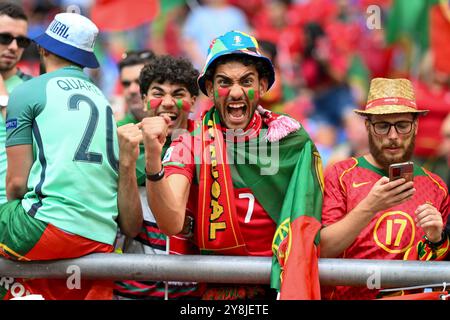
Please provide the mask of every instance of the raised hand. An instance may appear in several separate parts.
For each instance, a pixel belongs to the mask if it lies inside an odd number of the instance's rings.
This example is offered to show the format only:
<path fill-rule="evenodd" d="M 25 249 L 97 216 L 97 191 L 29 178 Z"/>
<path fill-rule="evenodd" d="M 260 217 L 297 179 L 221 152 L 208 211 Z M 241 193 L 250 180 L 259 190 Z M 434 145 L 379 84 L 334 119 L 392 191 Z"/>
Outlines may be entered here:
<path fill-rule="evenodd" d="M 444 226 L 441 213 L 432 205 L 428 203 L 418 206 L 415 212 L 416 215 L 415 220 L 417 226 L 422 228 L 424 232 L 428 239 L 432 242 L 440 242 L 441 238 L 442 231 Z"/>
<path fill-rule="evenodd" d="M 120 151 L 119 154 L 119 163 L 122 165 L 129 166 L 135 164 L 138 158 L 139 154 L 139 145 L 143 138 L 142 132 L 137 124 L 127 124 L 122 126 L 118 127 L 117 131 Z"/>
<path fill-rule="evenodd" d="M 413 187 L 413 182 L 409 182 L 405 183 L 406 180 L 402 178 L 391 182 L 390 182 L 388 177 L 383 177 L 377 181 L 372 188 L 369 193 L 363 201 L 365 206 L 375 215 L 377 212 L 388 209 L 395 206 L 403 203 L 411 199 L 416 191 Z"/>
<path fill-rule="evenodd" d="M 160 160 L 163 147 L 165 143 L 168 130 L 171 119 L 168 116 L 164 115 L 163 116 L 149 117 L 144 118 L 140 124 L 138 125 L 142 132 L 145 149 L 146 157 L 147 167 L 150 171 L 148 172 L 154 173 L 160 171 L 161 167 Z"/>

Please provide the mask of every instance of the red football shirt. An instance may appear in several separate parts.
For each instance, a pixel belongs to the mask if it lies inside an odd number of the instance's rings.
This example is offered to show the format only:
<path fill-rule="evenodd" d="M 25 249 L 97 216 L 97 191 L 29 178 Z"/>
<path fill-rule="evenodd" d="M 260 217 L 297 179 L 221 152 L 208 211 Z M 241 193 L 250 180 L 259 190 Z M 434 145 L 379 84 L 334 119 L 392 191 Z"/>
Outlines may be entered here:
<path fill-rule="evenodd" d="M 417 228 L 414 221 L 415 211 L 420 204 L 431 203 L 442 214 L 445 226 L 448 214 L 449 202 L 447 187 L 438 176 L 425 170 L 415 165 L 414 170 L 414 188 L 417 190 L 413 198 L 405 203 L 377 213 L 354 241 L 342 254 L 340 258 L 403 260 L 404 252 L 422 238 L 424 234 L 422 228 Z M 344 218 L 347 213 L 353 210 L 360 201 L 365 198 L 375 183 L 383 176 L 387 176 L 386 172 L 370 164 L 363 156 L 357 159 L 353 158 L 337 163 L 328 170 L 325 175 L 325 191 L 323 205 L 322 222 L 324 226 L 332 224 Z M 366 287 L 339 286 L 335 288 L 323 287 L 323 299 L 372 299 L 376 297 L 378 290 L 370 290 Z"/>
<path fill-rule="evenodd" d="M 236 172 L 233 168 L 233 164 L 230 164 L 230 169 L 232 176 L 234 191 L 234 199 L 240 230 L 245 242 L 248 253 L 252 256 L 272 256 L 272 242 L 276 227 L 275 223 L 261 205 L 253 194 L 250 188 L 240 179 L 234 179 L 233 176 Z M 171 146 L 166 152 L 163 162 L 167 177 L 173 174 L 181 174 L 187 177 L 191 184 L 189 199 L 187 205 L 187 214 L 194 216 L 194 228 L 198 227 L 195 221 L 201 221 L 197 216 L 198 212 L 198 180 L 194 159 L 199 157 L 194 157 L 194 151 L 200 144 L 194 139 L 199 139 L 200 135 L 195 137 L 185 134 L 172 142 Z"/>

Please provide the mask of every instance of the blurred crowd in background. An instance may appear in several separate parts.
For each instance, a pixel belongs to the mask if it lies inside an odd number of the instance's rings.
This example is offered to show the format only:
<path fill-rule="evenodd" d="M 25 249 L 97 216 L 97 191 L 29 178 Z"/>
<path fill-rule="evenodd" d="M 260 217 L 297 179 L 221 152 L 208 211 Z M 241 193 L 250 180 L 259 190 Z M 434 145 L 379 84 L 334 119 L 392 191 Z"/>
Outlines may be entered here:
<path fill-rule="evenodd" d="M 211 39 L 232 29 L 249 33 L 259 40 L 263 52 L 273 59 L 277 75 L 276 84 L 263 98 L 263 107 L 286 113 L 301 121 L 320 151 L 325 168 L 335 162 L 350 156 L 358 156 L 367 152 L 368 144 L 363 120 L 351 111 L 365 105 L 370 81 L 373 77 L 408 78 L 414 82 L 419 109 L 431 110 L 428 115 L 420 119 L 419 132 L 416 139 L 415 160 L 441 176 L 446 182 L 450 182 L 449 164 L 450 144 L 450 41 L 450 1 L 436 0 L 132 0 L 20 0 L 30 19 L 29 37 L 42 33 L 56 13 L 64 11 L 79 12 L 91 18 L 100 29 L 99 41 L 95 51 L 101 65 L 99 69 L 87 71 L 109 99 L 118 121 L 126 113 L 117 65 L 126 51 L 150 49 L 155 53 L 188 57 L 199 70 L 203 64 Z M 29 47 L 19 65 L 24 72 L 34 75 L 40 74 L 39 59 L 35 47 Z M 203 110 L 210 108 L 206 97 L 199 97 L 192 118 L 198 118 Z"/>

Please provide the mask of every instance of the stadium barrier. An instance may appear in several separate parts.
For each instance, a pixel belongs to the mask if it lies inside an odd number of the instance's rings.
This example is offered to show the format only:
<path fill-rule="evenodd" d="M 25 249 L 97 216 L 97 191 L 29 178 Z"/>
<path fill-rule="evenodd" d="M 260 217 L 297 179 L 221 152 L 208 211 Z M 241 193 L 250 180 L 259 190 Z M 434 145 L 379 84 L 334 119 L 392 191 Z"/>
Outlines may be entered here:
<path fill-rule="evenodd" d="M 265 284 L 270 283 L 271 257 L 265 257 L 178 255 L 113 254 L 99 254 L 85 256 L 80 258 L 52 261 L 17 262 L 0 258 L 0 277 L 39 278 L 66 278 L 78 269 L 82 278 L 89 279 L 178 281 L 188 281 L 223 283 Z M 373 260 L 351 259 L 319 259 L 319 272 L 321 284 L 332 285 L 370 286 L 378 288 L 393 288 L 437 284 L 450 283 L 450 261 L 431 261 Z"/>

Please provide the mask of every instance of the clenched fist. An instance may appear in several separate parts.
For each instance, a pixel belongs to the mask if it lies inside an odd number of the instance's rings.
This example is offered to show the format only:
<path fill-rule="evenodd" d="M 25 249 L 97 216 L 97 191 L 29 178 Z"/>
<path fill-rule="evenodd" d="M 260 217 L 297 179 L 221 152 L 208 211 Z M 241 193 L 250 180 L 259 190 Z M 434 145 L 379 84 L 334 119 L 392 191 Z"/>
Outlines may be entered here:
<path fill-rule="evenodd" d="M 134 124 L 127 124 L 122 126 L 118 127 L 117 131 L 120 151 L 119 154 L 119 161 L 120 165 L 126 166 L 130 166 L 135 164 L 137 159 L 139 155 L 139 145 L 142 140 L 142 133 L 138 125 Z"/>
<path fill-rule="evenodd" d="M 168 116 L 164 115 L 163 116 L 149 117 L 143 119 L 139 126 L 142 131 L 143 139 L 145 148 L 147 167 L 148 171 L 153 173 L 155 172 L 159 172 L 161 168 L 160 160 L 163 147 L 165 143 L 168 132 L 169 125 L 171 120 Z"/>

